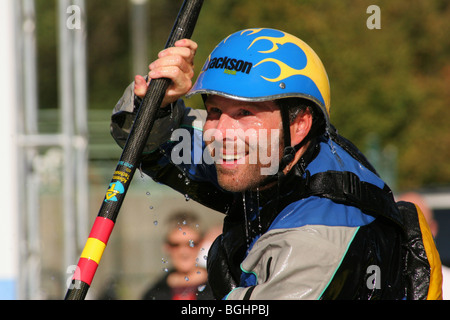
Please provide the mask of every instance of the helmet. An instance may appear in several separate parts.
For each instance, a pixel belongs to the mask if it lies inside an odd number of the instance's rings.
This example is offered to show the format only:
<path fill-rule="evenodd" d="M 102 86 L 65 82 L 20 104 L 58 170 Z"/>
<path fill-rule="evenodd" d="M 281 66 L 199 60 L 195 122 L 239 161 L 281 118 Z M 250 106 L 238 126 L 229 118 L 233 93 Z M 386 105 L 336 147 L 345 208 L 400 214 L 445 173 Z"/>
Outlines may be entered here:
<path fill-rule="evenodd" d="M 299 97 L 311 100 L 319 107 L 329 125 L 330 89 L 328 77 L 325 69 L 320 59 L 316 54 L 305 42 L 290 34 L 275 29 L 261 28 L 259 29 L 248 29 L 236 32 L 225 39 L 213 50 L 201 71 L 196 82 L 186 97 L 198 94 L 212 94 L 245 101 L 267 101 L 290 97 Z"/>

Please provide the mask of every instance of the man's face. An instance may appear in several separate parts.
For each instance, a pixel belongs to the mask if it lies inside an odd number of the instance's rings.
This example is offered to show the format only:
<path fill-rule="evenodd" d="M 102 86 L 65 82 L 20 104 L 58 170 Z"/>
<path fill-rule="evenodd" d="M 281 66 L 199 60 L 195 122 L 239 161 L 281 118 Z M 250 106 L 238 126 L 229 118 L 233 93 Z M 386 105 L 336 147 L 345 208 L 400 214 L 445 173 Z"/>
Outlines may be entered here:
<path fill-rule="evenodd" d="M 165 245 L 165 249 L 170 255 L 172 263 L 176 270 L 183 273 L 188 273 L 195 269 L 196 264 L 196 260 L 198 256 L 200 237 L 197 231 L 183 225 L 183 228 L 175 229 L 168 234 L 167 241 Z"/>
<path fill-rule="evenodd" d="M 204 128 L 204 140 L 215 162 L 219 185 L 226 190 L 236 192 L 255 189 L 270 175 L 275 174 L 278 170 L 279 160 L 282 153 L 282 129 L 281 115 L 279 109 L 273 101 L 261 102 L 245 102 L 214 95 L 207 98 L 206 107 L 208 115 Z"/>

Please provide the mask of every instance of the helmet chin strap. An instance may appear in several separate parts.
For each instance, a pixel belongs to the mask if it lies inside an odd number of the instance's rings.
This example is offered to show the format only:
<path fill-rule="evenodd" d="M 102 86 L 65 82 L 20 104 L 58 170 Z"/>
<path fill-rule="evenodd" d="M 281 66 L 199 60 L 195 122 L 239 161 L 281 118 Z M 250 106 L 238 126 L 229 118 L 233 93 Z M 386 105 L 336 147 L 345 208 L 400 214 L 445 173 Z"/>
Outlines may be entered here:
<path fill-rule="evenodd" d="M 291 146 L 290 124 L 289 113 L 285 108 L 282 108 L 281 111 L 283 129 L 283 133 L 284 147 L 283 154 L 279 164 L 278 172 L 276 174 L 269 176 L 262 182 L 260 186 L 265 186 L 278 180 L 285 175 L 284 170 L 288 165 L 294 161 L 296 154 L 308 141 L 307 139 L 303 139 L 300 143 L 294 146 Z M 298 162 L 300 170 L 302 174 L 306 171 L 306 165 L 305 160 L 302 155 L 302 158 Z"/>

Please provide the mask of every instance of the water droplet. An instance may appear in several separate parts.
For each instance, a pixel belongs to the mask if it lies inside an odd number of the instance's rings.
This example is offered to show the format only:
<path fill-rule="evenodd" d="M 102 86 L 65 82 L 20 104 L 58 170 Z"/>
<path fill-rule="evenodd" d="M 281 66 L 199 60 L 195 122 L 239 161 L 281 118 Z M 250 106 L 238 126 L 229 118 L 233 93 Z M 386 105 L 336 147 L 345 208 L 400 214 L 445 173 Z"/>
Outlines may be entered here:
<path fill-rule="evenodd" d="M 184 279 L 186 280 L 184 281 L 189 281 L 189 279 L 186 275 Z"/>
<path fill-rule="evenodd" d="M 164 272 L 168 272 L 169 271 L 168 268 L 164 268 L 163 270 Z"/>
<path fill-rule="evenodd" d="M 149 196 L 150 194 L 149 190 L 148 192 L 147 190 L 146 195 Z"/>
<path fill-rule="evenodd" d="M 152 210 L 155 208 L 152 206 L 150 206 L 149 209 Z"/>
<path fill-rule="evenodd" d="M 204 260 L 207 260 L 208 256 L 206 255 L 203 256 Z"/>
<path fill-rule="evenodd" d="M 185 220 L 183 220 L 182 224 L 185 225 L 187 224 L 187 221 Z"/>
<path fill-rule="evenodd" d="M 189 197 L 186 193 L 185 198 L 185 200 L 188 201 L 191 199 Z"/>
<path fill-rule="evenodd" d="M 247 213 L 247 209 L 246 198 L 245 192 L 242 193 L 243 197 L 243 204 L 245 228 L 247 244 L 247 248 L 249 248 L 250 242 L 249 232 L 248 228 L 249 224 Z"/>
<path fill-rule="evenodd" d="M 189 245 L 190 247 L 194 247 L 195 245 L 193 240 L 189 240 Z"/>
<path fill-rule="evenodd" d="M 156 226 L 158 225 L 158 221 L 156 220 L 152 223 Z"/>
<path fill-rule="evenodd" d="M 206 286 L 207 285 L 200 285 L 199 287 L 198 285 L 198 290 L 199 292 L 203 292 Z"/>
<path fill-rule="evenodd" d="M 178 174 L 178 178 L 182 179 L 183 177 L 183 175 L 182 174 Z"/>

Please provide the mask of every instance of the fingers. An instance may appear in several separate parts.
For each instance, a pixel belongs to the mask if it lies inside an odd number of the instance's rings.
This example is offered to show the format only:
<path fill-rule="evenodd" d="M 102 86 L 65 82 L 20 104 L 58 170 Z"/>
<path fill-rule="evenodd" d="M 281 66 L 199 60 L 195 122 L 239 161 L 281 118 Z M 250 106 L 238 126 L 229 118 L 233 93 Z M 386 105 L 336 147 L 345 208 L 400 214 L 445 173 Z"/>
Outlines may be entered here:
<path fill-rule="evenodd" d="M 186 61 L 181 55 L 168 55 L 170 56 L 165 56 L 152 63 L 149 67 L 150 70 L 149 77 L 153 79 L 165 77 L 172 79 L 177 76 L 179 71 L 187 76 L 192 78 L 194 75 L 194 66 Z"/>
<path fill-rule="evenodd" d="M 174 52 L 178 52 L 183 55 L 183 56 L 186 60 L 188 63 L 193 64 L 196 53 L 198 47 L 197 43 L 189 39 L 183 39 L 176 42 L 174 47 L 168 49 L 161 52 L 163 55 L 167 53 Z M 178 49 L 182 49 L 179 52 Z"/>
<path fill-rule="evenodd" d="M 150 64 L 148 76 L 149 80 L 161 78 L 167 78 L 171 80 L 171 84 L 166 93 L 163 103 L 163 107 L 168 104 L 174 102 L 187 93 L 192 88 L 192 80 L 194 76 L 194 59 L 198 47 L 196 43 L 189 39 L 183 39 L 176 42 L 174 47 L 168 48 L 160 52 L 157 60 Z M 145 96 L 147 90 L 148 84 L 143 76 L 135 76 L 135 86 L 134 91 L 136 95 L 142 98 Z"/>
<path fill-rule="evenodd" d="M 189 76 L 193 78 L 194 72 L 194 60 L 197 48 L 197 44 L 191 40 L 187 39 L 183 39 L 176 42 L 174 47 L 169 48 L 162 51 L 158 54 L 158 59 L 150 65 L 150 71 L 154 71 L 154 74 L 150 77 L 162 77 L 157 73 L 159 68 L 176 67 Z"/>
<path fill-rule="evenodd" d="M 148 85 L 144 77 L 137 75 L 135 78 L 135 82 L 134 91 L 135 95 L 141 98 L 143 98 L 145 95 L 147 91 Z"/>
<path fill-rule="evenodd" d="M 174 47 L 168 48 L 162 51 L 158 55 L 158 59 L 151 64 L 150 65 L 149 79 L 167 78 L 171 80 L 171 84 L 168 89 L 162 105 L 174 102 L 187 93 L 192 88 L 192 80 L 194 76 L 194 60 L 198 45 L 193 41 L 188 39 L 184 39 L 176 42 Z"/>

